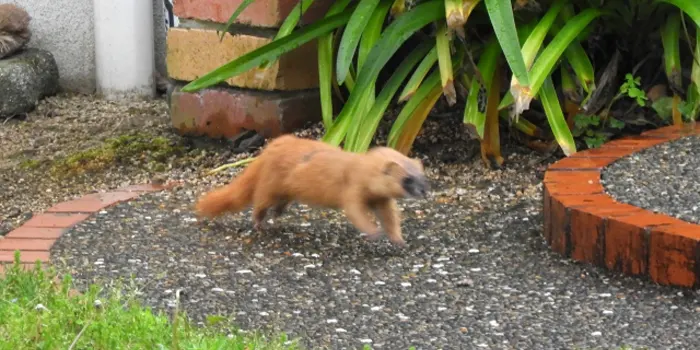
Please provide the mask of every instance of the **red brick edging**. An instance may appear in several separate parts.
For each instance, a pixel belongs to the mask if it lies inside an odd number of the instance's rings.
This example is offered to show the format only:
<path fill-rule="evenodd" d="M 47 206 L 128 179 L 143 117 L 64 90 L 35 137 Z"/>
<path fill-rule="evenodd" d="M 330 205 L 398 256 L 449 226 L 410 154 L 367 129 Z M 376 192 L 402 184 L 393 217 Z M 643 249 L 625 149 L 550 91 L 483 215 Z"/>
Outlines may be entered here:
<path fill-rule="evenodd" d="M 690 223 L 662 214 L 656 213 L 616 201 L 606 193 L 600 181 L 602 169 L 623 157 L 653 146 L 686 136 L 700 133 L 700 128 L 669 126 L 645 132 L 638 136 L 628 137 L 606 143 L 602 147 L 578 152 L 551 165 L 546 171 L 544 181 L 544 236 L 551 249 L 568 258 L 589 263 L 628 275 L 642 276 L 662 285 L 696 288 L 700 287 L 700 225 Z"/>
<path fill-rule="evenodd" d="M 35 216 L 0 239 L 0 273 L 4 272 L 5 266 L 14 262 L 14 255 L 16 250 L 20 251 L 20 261 L 25 268 L 32 268 L 37 260 L 41 261 L 42 265 L 48 265 L 51 247 L 60 236 L 69 229 L 97 212 L 117 203 L 135 198 L 142 194 L 159 191 L 171 187 L 167 185 L 162 186 L 146 184 L 144 185 L 133 185 L 120 188 L 109 192 L 88 194 L 76 199 L 57 204 L 47 210 L 43 213 Z"/>

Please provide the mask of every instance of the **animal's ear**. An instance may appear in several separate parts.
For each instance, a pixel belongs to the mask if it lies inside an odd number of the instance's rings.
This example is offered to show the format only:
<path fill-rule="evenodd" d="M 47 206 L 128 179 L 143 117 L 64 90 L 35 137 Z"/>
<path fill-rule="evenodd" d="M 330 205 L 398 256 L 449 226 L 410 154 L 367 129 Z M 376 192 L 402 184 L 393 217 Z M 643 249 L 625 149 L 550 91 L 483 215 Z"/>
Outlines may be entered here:
<path fill-rule="evenodd" d="M 422 161 L 418 158 L 412 158 L 412 160 L 418 167 L 422 169 L 423 168 L 423 164 Z"/>
<path fill-rule="evenodd" d="M 389 160 L 384 163 L 383 170 L 384 174 L 389 175 L 391 175 L 397 173 L 401 168 L 401 167 L 397 162 Z"/>

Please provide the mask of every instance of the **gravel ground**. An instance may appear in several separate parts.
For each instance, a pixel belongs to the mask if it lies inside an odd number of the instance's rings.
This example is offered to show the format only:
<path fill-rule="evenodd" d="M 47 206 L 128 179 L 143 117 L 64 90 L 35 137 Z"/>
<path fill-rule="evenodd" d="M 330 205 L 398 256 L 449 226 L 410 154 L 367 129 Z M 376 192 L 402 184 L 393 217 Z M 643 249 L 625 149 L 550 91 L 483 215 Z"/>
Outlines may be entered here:
<path fill-rule="evenodd" d="M 404 234 L 410 248 L 402 252 L 385 241 L 366 244 L 340 213 L 295 205 L 276 224 L 276 229 L 266 234 L 252 233 L 248 212 L 211 221 L 197 222 L 190 209 L 197 195 L 229 180 L 235 169 L 207 177 L 200 176 L 204 170 L 249 156 L 219 142 L 179 137 L 170 130 L 165 101 L 114 103 L 83 96 L 62 95 L 45 100 L 25 119 L 0 124 L 0 234 L 22 223 L 35 212 L 74 196 L 154 179 L 183 181 L 182 186 L 114 206 L 72 229 L 55 244 L 51 261 L 64 271 L 73 273 L 79 286 L 92 282 L 107 284 L 133 276 L 146 304 L 171 311 L 176 290 L 184 290 L 184 308 L 196 321 L 203 322 L 207 315 L 232 315 L 235 324 L 246 330 L 284 331 L 301 338 L 311 348 L 354 348 L 371 342 L 373 348 L 404 349 L 413 344 L 419 348 L 488 348 L 507 349 L 639 346 L 669 349 L 699 347 L 697 293 L 655 286 L 641 280 L 610 275 L 606 271 L 560 259 L 541 242 L 541 176 L 548 159 L 509 144 L 507 135 L 502 136 L 506 170 L 486 171 L 478 158 L 478 144 L 464 135 L 459 116 L 448 120 L 429 118 L 415 148 L 425 162 L 435 190 L 426 201 L 402 201 Z M 52 164 L 79 151 L 103 145 L 106 139 L 137 131 L 168 140 L 181 151 L 153 166 L 150 155 L 123 160 L 83 175 L 58 177 L 46 175 Z M 297 133 L 303 136 L 318 136 L 318 125 Z M 41 163 L 36 167 L 26 167 L 27 161 Z"/>
<path fill-rule="evenodd" d="M 697 152 L 700 148 L 700 136 L 687 136 L 677 140 L 657 145 L 634 154 L 617 161 L 605 169 L 602 174 L 602 180 L 606 192 L 618 201 L 640 207 L 654 212 L 666 214 L 688 222 L 700 224 L 700 158 L 696 158 Z"/>
<path fill-rule="evenodd" d="M 694 292 L 656 286 L 643 280 L 612 275 L 604 270 L 561 259 L 547 248 L 542 239 L 541 172 L 528 164 L 529 156 L 510 155 L 519 159 L 511 170 L 484 172 L 477 162 L 462 164 L 456 173 L 446 177 L 440 167 L 429 172 L 437 188 L 427 201 L 402 201 L 405 237 L 410 247 L 404 251 L 392 247 L 388 242 L 365 243 L 339 213 L 296 205 L 276 223 L 276 229 L 265 234 L 253 233 L 248 212 L 211 221 L 198 221 L 191 211 L 192 202 L 208 186 L 188 183 L 171 191 L 151 194 L 111 208 L 71 230 L 60 239 L 52 253 L 52 263 L 73 274 L 82 286 L 89 282 L 106 284 L 133 279 L 146 303 L 160 310 L 173 310 L 175 291 L 184 290 L 183 308 L 197 321 L 204 323 L 207 315 L 232 316 L 234 324 L 245 330 L 282 331 L 301 339 L 309 349 L 356 349 L 367 343 L 377 349 L 437 348 L 446 349 L 488 348 L 497 349 L 614 349 L 623 345 L 660 349 L 690 349 L 699 347 L 700 305 Z"/>

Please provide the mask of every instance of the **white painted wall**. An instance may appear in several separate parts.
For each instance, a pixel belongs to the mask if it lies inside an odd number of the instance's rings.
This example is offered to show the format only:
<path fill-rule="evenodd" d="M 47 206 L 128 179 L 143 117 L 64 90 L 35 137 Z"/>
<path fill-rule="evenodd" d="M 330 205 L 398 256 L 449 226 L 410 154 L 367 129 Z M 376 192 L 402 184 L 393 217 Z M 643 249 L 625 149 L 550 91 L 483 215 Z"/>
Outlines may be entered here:
<path fill-rule="evenodd" d="M 155 94 L 155 74 L 153 19 L 153 5 L 143 0 L 94 0 L 95 59 L 96 67 L 97 92 L 100 96 L 110 99 L 115 99 L 136 97 L 153 98 Z"/>
<path fill-rule="evenodd" d="M 0 3 L 15 3 L 26 9 L 32 18 L 30 27 L 33 32 L 33 37 L 28 46 L 40 48 L 50 51 L 54 56 L 58 64 L 60 77 L 59 84 L 63 90 L 94 94 L 96 87 L 95 44 L 93 0 L 0 0 Z M 153 0 L 155 63 L 156 70 L 166 76 L 165 59 L 166 19 L 163 0 Z"/>

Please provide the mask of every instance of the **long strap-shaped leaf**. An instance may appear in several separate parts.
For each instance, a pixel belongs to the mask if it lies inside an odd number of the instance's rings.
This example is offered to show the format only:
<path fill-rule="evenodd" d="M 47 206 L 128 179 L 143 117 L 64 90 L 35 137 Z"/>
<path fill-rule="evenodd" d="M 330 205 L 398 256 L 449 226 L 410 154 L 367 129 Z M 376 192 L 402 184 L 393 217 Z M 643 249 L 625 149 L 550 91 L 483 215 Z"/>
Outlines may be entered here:
<path fill-rule="evenodd" d="M 692 67 L 691 72 L 691 85 L 689 91 L 689 101 L 695 101 L 695 105 L 690 119 L 694 121 L 700 111 L 700 26 L 696 31 L 696 42 L 695 47 L 694 58 Z"/>
<path fill-rule="evenodd" d="M 680 26 L 680 13 L 674 12 L 668 16 L 665 23 L 661 29 L 662 44 L 664 51 L 664 55 L 665 71 L 670 88 L 673 92 L 672 116 L 674 125 L 683 125 L 682 115 L 678 107 L 680 103 L 680 98 L 679 93 L 683 90 L 680 71 L 681 66 L 679 46 Z"/>
<path fill-rule="evenodd" d="M 347 22 L 351 13 L 345 12 L 318 21 L 278 40 L 273 41 L 259 48 L 241 56 L 226 64 L 191 82 L 181 89 L 185 92 L 191 92 L 217 84 L 239 74 L 243 73 L 254 67 L 259 65 L 264 62 L 277 58 L 283 54 L 292 50 L 312 40 L 341 26 Z"/>
<path fill-rule="evenodd" d="M 444 2 L 440 0 L 429 0 L 413 8 L 399 17 L 386 28 L 381 37 L 370 52 L 357 78 L 356 84 L 345 105 L 331 127 L 324 136 L 323 140 L 334 145 L 340 145 L 347 131 L 351 116 L 362 101 L 362 94 L 373 81 L 375 81 L 380 71 L 402 44 L 419 29 L 432 22 L 444 17 Z"/>
<path fill-rule="evenodd" d="M 358 52 L 357 63 L 357 68 L 360 72 L 365 59 L 380 37 L 383 23 L 392 3 L 392 0 L 381 0 L 379 4 L 376 8 L 362 34 Z M 368 87 L 363 98 L 364 104 L 355 115 L 359 118 L 354 118 L 352 123 L 350 124 L 347 136 L 345 140 L 345 148 L 351 151 L 355 149 L 355 142 L 359 133 L 361 132 L 363 116 L 368 112 L 374 103 L 376 91 L 376 82 L 372 82 Z"/>
<path fill-rule="evenodd" d="M 407 83 L 399 96 L 398 102 L 403 102 L 409 99 L 415 92 L 418 87 L 430 70 L 434 65 L 437 60 L 437 48 L 438 47 L 434 46 L 423 59 L 414 72 Z"/>
<path fill-rule="evenodd" d="M 273 40 L 277 40 L 288 35 L 292 32 L 308 9 L 312 4 L 314 0 L 300 0 L 296 5 L 291 11 L 282 24 Z M 266 69 L 270 67 L 276 60 L 271 60 L 264 63 L 259 67 L 262 69 Z"/>
<path fill-rule="evenodd" d="M 408 154 L 425 120 L 442 93 L 442 88 L 440 84 L 438 84 L 432 88 L 416 109 L 412 113 L 409 123 L 406 123 L 405 127 L 399 135 L 389 146 L 406 155 Z"/>
<path fill-rule="evenodd" d="M 528 69 L 531 67 L 536 56 L 539 51 L 546 36 L 562 8 L 564 4 L 564 0 L 556 0 L 549 8 L 545 15 L 537 24 L 528 36 L 523 45 L 521 52 L 525 64 Z M 511 88 L 519 85 L 518 79 L 514 76 L 511 80 Z M 515 119 L 517 120 L 519 116 L 519 111 L 527 108 L 516 107 Z"/>
<path fill-rule="evenodd" d="M 537 24 L 525 41 L 521 50 L 526 66 L 530 68 L 536 56 L 539 51 L 546 36 L 559 13 L 564 5 L 564 0 L 555 0 L 553 4 L 549 8 L 545 15 Z"/>
<path fill-rule="evenodd" d="M 436 87 L 441 88 L 440 83 L 440 77 L 439 70 L 434 70 L 423 82 L 414 94 L 403 107 L 393 124 L 388 137 L 388 145 L 394 147 L 396 144 L 405 124 L 407 123 L 414 111 L 428 96 Z"/>
<path fill-rule="evenodd" d="M 363 94 L 362 98 L 363 104 L 355 105 L 356 109 L 352 112 L 353 117 L 349 124 L 344 145 L 344 149 L 352 152 L 355 148 L 355 140 L 357 139 L 357 135 L 361 132 L 362 122 L 369 109 L 375 100 L 376 87 L 373 81 L 368 88 L 362 91 Z"/>
<path fill-rule="evenodd" d="M 371 15 L 366 26 L 361 35 L 357 52 L 357 70 L 360 70 L 367 56 L 381 36 L 383 25 L 393 0 L 381 0 L 380 2 Z"/>
<path fill-rule="evenodd" d="M 533 65 L 530 73 L 532 93 L 536 96 L 546 77 L 549 77 L 557 62 L 561 57 L 564 51 L 593 20 L 604 13 L 597 9 L 590 8 L 583 11 L 569 21 L 542 52 Z"/>
<path fill-rule="evenodd" d="M 661 29 L 662 44 L 664 51 L 665 72 L 669 81 L 671 90 L 676 91 L 682 90 L 681 75 L 681 71 L 680 46 L 679 42 L 680 32 L 680 14 L 675 12 L 669 15 Z"/>
<path fill-rule="evenodd" d="M 424 102 L 431 99 L 436 84 L 441 90 L 440 79 L 440 70 L 434 70 L 424 81 L 415 93 L 403 107 L 391 128 L 388 139 L 388 146 L 395 147 L 398 141 L 408 129 L 414 130 L 418 126 L 422 125 L 424 119 L 427 114 L 420 119 L 416 120 L 412 120 L 415 111 L 422 107 L 421 106 L 425 107 Z M 463 49 L 459 46 L 454 58 L 452 60 L 454 69 L 458 68 L 462 61 L 465 54 Z M 433 102 L 430 107 L 435 103 Z"/>
<path fill-rule="evenodd" d="M 484 0 L 496 36 L 508 63 L 517 81 L 515 85 L 511 84 L 511 96 L 516 97 L 516 114 L 521 114 L 521 112 L 528 109 L 530 101 L 534 95 L 529 92 L 531 83 L 527 68 L 521 52 L 521 47 L 519 42 L 512 9 L 512 4 L 511 0 Z"/>
<path fill-rule="evenodd" d="M 595 81 L 595 71 L 592 63 L 585 50 L 579 42 L 584 39 L 579 36 L 579 38 L 570 44 L 565 51 L 564 55 L 571 66 L 578 79 L 580 84 L 588 95 L 584 100 L 590 97 L 596 86 Z M 562 10 L 557 22 L 554 23 L 552 28 L 555 33 L 559 32 L 564 25 L 566 21 L 570 20 L 574 15 L 573 5 L 567 4 Z"/>
<path fill-rule="evenodd" d="M 227 22 L 222 28 L 220 32 L 220 41 L 223 40 L 223 39 L 229 28 L 240 14 L 250 5 L 256 0 L 243 0 L 243 1 L 230 17 Z"/>
<path fill-rule="evenodd" d="M 500 168 L 504 161 L 501 151 L 499 127 L 499 112 L 497 106 L 500 99 L 500 85 L 501 67 L 500 58 L 494 63 L 495 67 L 488 79 L 490 83 L 488 87 L 488 96 L 486 106 L 486 122 L 484 132 L 484 137 L 480 143 L 482 160 L 486 166 L 491 167 Z"/>
<path fill-rule="evenodd" d="M 319 38 L 317 49 L 318 60 L 319 95 L 321 104 L 322 116 L 324 127 L 328 128 L 332 125 L 333 115 L 332 88 L 333 77 L 332 76 L 332 63 L 333 59 L 332 46 L 332 36 L 324 37 Z"/>
<path fill-rule="evenodd" d="M 346 26 L 341 39 L 337 55 L 336 70 L 336 77 L 340 85 L 344 82 L 349 69 L 358 44 L 360 40 L 361 36 L 375 9 L 379 3 L 379 0 L 360 0 L 357 6 L 353 12 Z"/>
<path fill-rule="evenodd" d="M 534 97 L 538 93 L 544 81 L 551 73 L 564 51 L 570 44 L 588 24 L 603 13 L 600 9 L 588 8 L 577 15 L 569 21 L 565 25 L 541 53 L 533 65 L 530 71 L 531 93 Z M 506 94 L 499 106 L 499 110 L 511 105 L 514 101 L 514 96 L 511 94 Z"/>
<path fill-rule="evenodd" d="M 464 113 L 463 123 L 469 127 L 473 127 L 479 138 L 483 140 L 486 115 L 486 104 L 493 73 L 496 68 L 497 59 L 502 52 L 495 37 L 492 36 L 486 45 L 485 51 L 481 56 L 477 65 L 477 68 L 482 79 L 473 79 L 470 86 Z"/>
<path fill-rule="evenodd" d="M 539 95 L 549 123 L 555 138 L 566 156 L 568 156 L 576 152 L 576 146 L 571 132 L 564 116 L 562 110 L 555 88 L 550 76 L 547 76 L 543 84 L 542 89 Z"/>
<path fill-rule="evenodd" d="M 278 31 L 274 39 L 275 40 L 279 39 L 290 34 L 297 25 L 310 6 L 312 5 L 314 0 L 300 0 L 296 5 L 290 12 L 283 22 Z"/>
<path fill-rule="evenodd" d="M 385 111 L 401 84 L 421 58 L 425 57 L 430 48 L 435 46 L 429 41 L 424 41 L 409 54 L 401 63 L 386 83 L 377 97 L 372 107 L 364 117 L 361 122 L 361 131 L 357 137 L 353 151 L 358 152 L 363 152 L 367 150 L 378 125 Z"/>
<path fill-rule="evenodd" d="M 325 128 L 330 128 L 333 121 L 333 104 L 332 100 L 333 70 L 333 44 L 334 36 L 332 31 L 319 37 L 317 46 L 318 56 L 319 95 L 320 99 L 323 123 Z M 338 0 L 333 3 L 324 18 L 331 17 L 343 11 L 351 0 Z"/>
<path fill-rule="evenodd" d="M 589 96 L 596 87 L 595 80 L 595 71 L 592 63 L 585 50 L 579 42 L 574 42 L 566 49 L 565 54 L 566 58 L 583 88 Z"/>
<path fill-rule="evenodd" d="M 700 5 L 698 0 L 657 0 L 657 2 L 663 2 L 671 4 L 679 8 L 692 18 L 698 28 L 700 28 Z"/>
<path fill-rule="evenodd" d="M 488 86 L 491 86 L 491 79 L 493 75 L 493 70 L 496 69 L 496 60 L 502 52 L 496 37 L 492 36 L 486 43 L 484 52 L 480 56 L 477 68 L 481 79 L 476 78 L 471 81 L 464 114 L 463 123 L 467 126 L 475 129 L 474 131 L 480 139 L 484 139 L 484 133 L 486 118 L 486 107 L 488 92 Z M 532 136 L 539 135 L 541 132 L 534 124 L 522 118 L 518 118 L 515 122 L 515 127 L 525 133 Z M 518 36 L 522 39 L 528 38 L 537 26 L 533 21 L 529 23 L 518 27 Z M 507 116 L 501 115 L 502 120 L 509 121 Z"/>
<path fill-rule="evenodd" d="M 438 25 L 438 28 L 436 34 L 436 44 L 438 60 L 438 64 L 441 76 L 441 81 L 444 94 L 449 105 L 451 106 L 456 103 L 456 91 L 454 85 L 454 81 L 451 57 L 450 43 L 451 39 L 451 34 L 448 30 L 446 23 L 441 21 Z"/>

